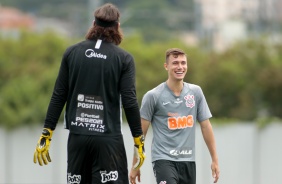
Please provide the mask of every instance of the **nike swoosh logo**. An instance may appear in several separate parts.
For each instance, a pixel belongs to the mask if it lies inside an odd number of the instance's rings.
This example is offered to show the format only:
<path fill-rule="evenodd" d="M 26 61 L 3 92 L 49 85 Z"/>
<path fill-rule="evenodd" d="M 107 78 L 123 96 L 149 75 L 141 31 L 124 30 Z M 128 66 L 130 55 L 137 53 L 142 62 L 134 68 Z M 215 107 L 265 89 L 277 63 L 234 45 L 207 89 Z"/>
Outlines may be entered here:
<path fill-rule="evenodd" d="M 161 104 L 166 105 L 170 103 L 171 102 L 164 102 Z"/>

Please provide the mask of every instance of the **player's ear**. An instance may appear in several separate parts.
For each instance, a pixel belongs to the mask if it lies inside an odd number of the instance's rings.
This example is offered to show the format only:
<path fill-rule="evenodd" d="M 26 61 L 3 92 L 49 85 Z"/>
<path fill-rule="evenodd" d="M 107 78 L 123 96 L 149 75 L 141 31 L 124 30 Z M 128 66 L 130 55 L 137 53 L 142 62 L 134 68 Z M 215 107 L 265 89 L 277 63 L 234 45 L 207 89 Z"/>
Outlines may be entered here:
<path fill-rule="evenodd" d="M 116 29 L 120 28 L 120 23 L 119 21 L 117 25 L 116 23 Z"/>
<path fill-rule="evenodd" d="M 164 66 L 165 70 L 169 70 L 167 68 L 167 63 L 165 61 Z"/>

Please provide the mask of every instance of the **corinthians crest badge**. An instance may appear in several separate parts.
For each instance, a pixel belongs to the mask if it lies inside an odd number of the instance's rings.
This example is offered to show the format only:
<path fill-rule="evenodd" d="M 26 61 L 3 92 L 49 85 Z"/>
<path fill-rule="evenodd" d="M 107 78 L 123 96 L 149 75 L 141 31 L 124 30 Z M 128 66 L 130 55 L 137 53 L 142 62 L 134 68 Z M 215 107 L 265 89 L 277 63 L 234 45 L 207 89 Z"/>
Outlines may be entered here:
<path fill-rule="evenodd" d="M 183 98 L 187 101 L 185 103 L 187 107 L 192 108 L 195 106 L 195 102 L 194 95 L 188 95 Z"/>

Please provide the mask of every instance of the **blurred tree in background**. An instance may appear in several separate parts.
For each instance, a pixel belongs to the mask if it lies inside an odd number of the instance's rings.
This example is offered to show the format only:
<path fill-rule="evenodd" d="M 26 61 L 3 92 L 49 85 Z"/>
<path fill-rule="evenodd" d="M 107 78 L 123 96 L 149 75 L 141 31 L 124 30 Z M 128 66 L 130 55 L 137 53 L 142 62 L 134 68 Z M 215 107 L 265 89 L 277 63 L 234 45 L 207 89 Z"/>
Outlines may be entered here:
<path fill-rule="evenodd" d="M 262 116 L 282 118 L 282 97 L 281 93 L 282 89 L 282 45 L 271 45 L 263 40 L 251 40 L 239 43 L 225 51 L 221 53 L 203 51 L 197 48 L 188 46 L 178 40 L 167 40 L 162 42 L 158 41 L 147 42 L 143 36 L 137 34 L 125 38 L 121 45 L 121 47 L 128 51 L 134 56 L 136 64 L 137 93 L 139 104 L 141 104 L 141 99 L 146 92 L 167 79 L 167 73 L 163 66 L 165 59 L 165 52 L 168 48 L 177 47 L 184 49 L 188 55 L 188 72 L 185 79 L 186 82 L 193 83 L 201 86 L 204 92 L 212 112 L 215 118 L 228 118 L 246 121 L 253 121 Z M 43 123 L 49 102 L 60 65 L 62 55 L 67 47 L 77 41 L 60 37 L 53 33 L 47 32 L 43 34 L 27 32 L 23 32 L 17 39 L 7 38 L 0 38 L 0 125 L 11 128 L 26 124 Z"/>
<path fill-rule="evenodd" d="M 213 114 L 218 117 L 228 117 L 246 120 L 253 120 L 259 117 L 269 116 L 274 117 L 282 117 L 282 106 L 278 103 L 282 101 L 281 89 L 282 91 L 282 82 L 282 70 L 281 45 L 269 45 L 265 40 L 252 40 L 240 43 L 221 54 L 214 54 L 207 59 L 205 64 L 203 67 L 204 71 L 203 75 L 206 79 L 202 78 L 199 82 L 203 87 L 207 94 Z"/>
<path fill-rule="evenodd" d="M 1 108 L 0 113 L 0 125 L 4 125 L 8 127 L 16 127 L 22 124 L 27 124 L 43 122 L 47 108 L 48 103 L 50 99 L 57 73 L 59 69 L 61 56 L 66 46 L 67 42 L 61 38 L 52 33 L 36 34 L 24 32 L 17 39 L 13 38 L 6 38 L 0 37 L 0 104 Z"/>

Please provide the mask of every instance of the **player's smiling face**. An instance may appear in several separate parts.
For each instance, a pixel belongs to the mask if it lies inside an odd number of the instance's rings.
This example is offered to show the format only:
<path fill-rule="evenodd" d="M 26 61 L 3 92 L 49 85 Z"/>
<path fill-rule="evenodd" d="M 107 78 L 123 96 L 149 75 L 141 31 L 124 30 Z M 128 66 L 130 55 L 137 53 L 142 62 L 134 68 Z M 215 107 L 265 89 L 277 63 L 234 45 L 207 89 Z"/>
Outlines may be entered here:
<path fill-rule="evenodd" d="M 185 55 L 170 55 L 168 58 L 167 62 L 164 65 L 165 69 L 168 71 L 168 75 L 169 79 L 175 80 L 180 81 L 178 80 L 183 80 L 186 74 L 188 68 L 187 63 L 187 59 Z"/>

